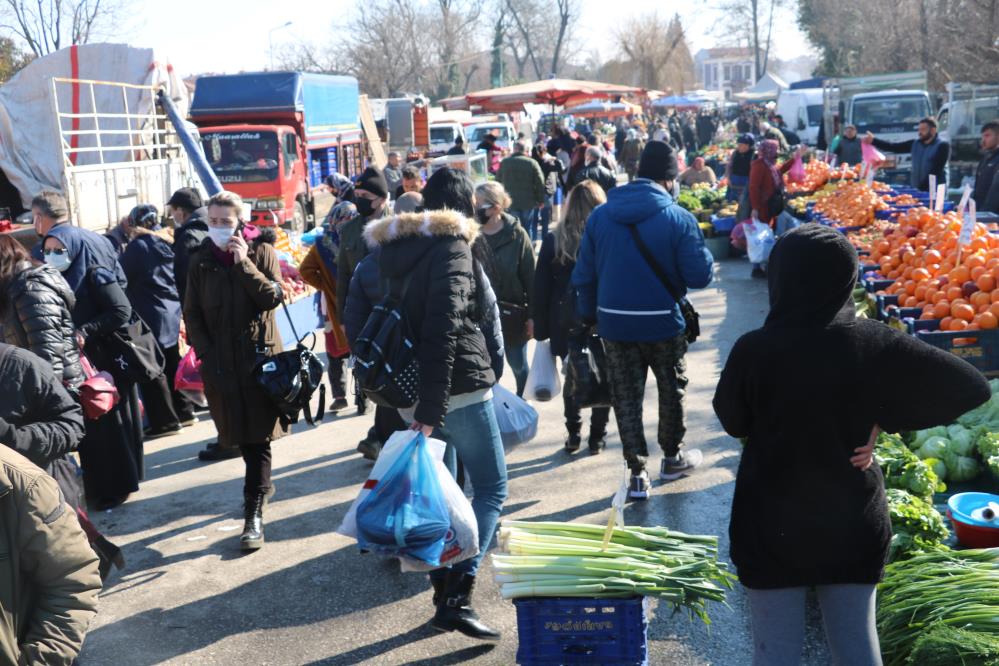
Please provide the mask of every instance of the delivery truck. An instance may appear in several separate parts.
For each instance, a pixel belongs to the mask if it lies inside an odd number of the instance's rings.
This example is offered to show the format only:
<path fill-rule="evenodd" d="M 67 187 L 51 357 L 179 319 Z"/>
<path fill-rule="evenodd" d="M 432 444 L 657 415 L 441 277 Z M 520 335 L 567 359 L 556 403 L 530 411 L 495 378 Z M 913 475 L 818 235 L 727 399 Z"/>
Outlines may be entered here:
<path fill-rule="evenodd" d="M 252 223 L 265 226 L 285 226 L 300 232 L 316 222 L 316 194 L 327 177 L 335 172 L 351 177 L 359 175 L 367 165 L 367 149 L 360 123 L 358 82 L 354 77 L 292 72 L 263 72 L 201 77 L 197 82 L 190 113 L 191 120 L 198 126 L 205 155 L 222 185 L 240 195 L 252 208 Z"/>

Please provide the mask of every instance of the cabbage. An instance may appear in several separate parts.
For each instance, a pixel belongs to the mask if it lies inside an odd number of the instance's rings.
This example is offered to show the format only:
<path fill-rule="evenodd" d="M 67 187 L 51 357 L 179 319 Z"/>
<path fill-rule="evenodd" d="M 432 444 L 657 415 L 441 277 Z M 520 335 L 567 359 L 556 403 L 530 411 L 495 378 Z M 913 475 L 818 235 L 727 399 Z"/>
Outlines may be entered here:
<path fill-rule="evenodd" d="M 918 431 L 915 434 L 915 438 L 911 445 L 911 448 L 918 449 L 925 443 L 927 439 L 934 437 L 939 437 L 948 438 L 948 432 L 946 426 L 939 426 L 936 427 Z"/>
<path fill-rule="evenodd" d="M 927 439 L 917 448 L 915 452 L 921 459 L 934 458 L 942 458 L 944 454 L 948 451 L 950 443 L 945 437 L 939 436 L 932 436 Z"/>
<path fill-rule="evenodd" d="M 945 464 L 941 459 L 933 458 L 923 459 L 923 463 L 929 466 L 941 481 L 945 481 L 947 476 L 947 469 Z"/>
<path fill-rule="evenodd" d="M 946 487 L 940 480 L 930 466 L 923 461 L 917 461 L 906 464 L 897 480 L 893 479 L 888 479 L 889 487 L 899 487 L 919 497 L 930 500 L 935 492 L 944 492 Z"/>
<path fill-rule="evenodd" d="M 943 459 L 947 468 L 947 478 L 952 482 L 959 482 L 972 480 L 978 476 L 981 471 L 981 467 L 976 459 L 947 452 Z"/>
<path fill-rule="evenodd" d="M 950 442 L 947 448 L 950 452 L 960 456 L 968 456 L 974 451 L 974 445 L 973 432 L 959 425 L 953 425 L 948 428 L 948 434 Z"/>
<path fill-rule="evenodd" d="M 999 455 L 998 455 L 987 458 L 987 464 L 992 474 L 999 480 Z"/>

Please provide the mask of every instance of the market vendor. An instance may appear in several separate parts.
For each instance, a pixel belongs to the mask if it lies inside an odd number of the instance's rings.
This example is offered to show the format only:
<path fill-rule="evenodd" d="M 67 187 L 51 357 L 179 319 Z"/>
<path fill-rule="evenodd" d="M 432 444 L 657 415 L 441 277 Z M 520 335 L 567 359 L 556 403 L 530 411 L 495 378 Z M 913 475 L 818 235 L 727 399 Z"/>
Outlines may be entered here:
<path fill-rule="evenodd" d="M 856 126 L 852 124 L 848 124 L 843 129 L 842 133 L 833 140 L 833 145 L 830 151 L 836 155 L 839 164 L 859 165 L 863 160 L 862 143 L 857 134 Z"/>
<path fill-rule="evenodd" d="M 688 168 L 679 176 L 678 181 L 681 186 L 690 187 L 699 184 L 707 184 L 714 188 L 717 182 L 717 177 L 713 170 L 707 167 L 703 157 L 699 156 L 693 159 L 692 165 Z"/>
<path fill-rule="evenodd" d="M 736 148 L 733 152 L 726 166 L 725 177 L 728 182 L 726 194 L 726 200 L 731 202 L 740 200 L 749 182 L 750 171 L 753 158 L 753 150 L 755 143 L 755 139 L 751 133 L 743 133 L 737 140 Z"/>
<path fill-rule="evenodd" d="M 939 138 L 936 118 L 929 116 L 920 121 L 918 127 L 918 138 L 899 142 L 890 142 L 878 139 L 869 131 L 862 142 L 872 144 L 878 149 L 898 153 L 911 152 L 911 164 L 910 185 L 922 191 L 929 191 L 929 175 L 935 175 L 938 184 L 947 183 L 946 173 L 950 152 L 950 143 Z"/>

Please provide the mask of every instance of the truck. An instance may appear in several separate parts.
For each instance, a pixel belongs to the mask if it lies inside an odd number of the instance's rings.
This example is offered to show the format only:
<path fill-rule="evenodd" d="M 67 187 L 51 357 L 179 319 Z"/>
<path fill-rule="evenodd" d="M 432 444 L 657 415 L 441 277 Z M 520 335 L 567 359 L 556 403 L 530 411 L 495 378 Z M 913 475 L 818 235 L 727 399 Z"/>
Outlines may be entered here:
<path fill-rule="evenodd" d="M 116 225 L 137 204 L 153 204 L 162 214 L 172 193 L 182 187 L 194 187 L 205 192 L 206 187 L 182 143 L 182 135 L 191 133 L 194 127 L 170 122 L 160 100 L 164 100 L 183 114 L 187 109 L 187 89 L 162 52 L 119 44 L 73 45 L 35 60 L 0 88 L 0 206 L 14 218 L 28 207 L 33 196 L 43 190 L 61 191 L 66 197 L 72 224 L 100 233 Z M 27 243 L 37 242 L 28 216 L 28 224 L 13 224 L 10 231 Z"/>
<path fill-rule="evenodd" d="M 777 113 L 782 116 L 788 126 L 796 132 L 802 142 L 810 146 L 816 146 L 819 131 L 823 118 L 823 90 L 819 88 L 807 88 L 805 89 L 785 89 L 780 92 L 777 102 Z"/>
<path fill-rule="evenodd" d="M 918 71 L 826 80 L 823 87 L 823 117 L 827 141 L 831 141 L 845 124 L 854 124 L 861 135 L 869 131 L 885 141 L 898 142 L 917 138 L 919 120 L 933 114 L 933 103 L 928 92 L 928 79 L 925 71 Z M 908 182 L 911 165 L 910 154 L 886 153 L 885 178 L 888 182 Z"/>
<path fill-rule="evenodd" d="M 317 197 L 326 178 L 334 172 L 350 177 L 360 175 L 367 163 L 366 142 L 360 125 L 358 81 L 352 77 L 285 71 L 208 76 L 198 78 L 189 116 L 198 127 L 202 146 L 209 163 L 223 186 L 239 194 L 252 209 L 252 224 L 266 226 L 285 226 L 297 232 L 313 227 L 317 219 Z"/>
<path fill-rule="evenodd" d="M 404 154 L 408 153 L 414 148 L 425 151 L 430 145 L 429 126 L 429 102 L 425 97 L 418 95 L 385 100 L 385 123 L 389 148 Z"/>

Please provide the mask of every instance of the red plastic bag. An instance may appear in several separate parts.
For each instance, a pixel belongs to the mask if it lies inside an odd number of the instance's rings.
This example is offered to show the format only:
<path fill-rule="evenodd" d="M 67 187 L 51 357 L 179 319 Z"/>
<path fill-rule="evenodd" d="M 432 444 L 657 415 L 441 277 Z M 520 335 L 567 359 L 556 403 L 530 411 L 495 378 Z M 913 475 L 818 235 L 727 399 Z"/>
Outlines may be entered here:
<path fill-rule="evenodd" d="M 119 403 L 120 397 L 112 376 L 106 372 L 97 372 L 85 355 L 81 351 L 79 356 L 81 365 L 86 378 L 79 388 L 80 401 L 86 419 L 96 420 L 110 412 Z"/>
<path fill-rule="evenodd" d="M 794 183 L 799 183 L 804 182 L 806 178 L 806 174 L 803 162 L 800 156 L 796 156 L 793 161 L 791 166 L 787 174 L 789 182 Z"/>
<path fill-rule="evenodd" d="M 732 246 L 743 251 L 747 249 L 746 230 L 746 225 L 752 225 L 752 220 L 748 219 L 741 222 L 734 227 L 730 235 L 730 242 Z"/>
<path fill-rule="evenodd" d="M 863 161 L 868 163 L 875 168 L 885 161 L 885 155 L 871 144 L 866 143 L 862 143 L 862 157 Z"/>

